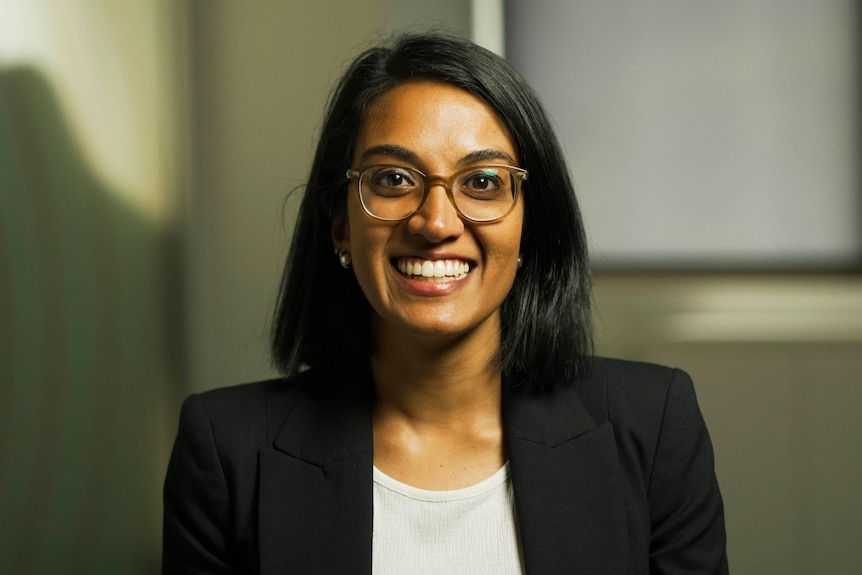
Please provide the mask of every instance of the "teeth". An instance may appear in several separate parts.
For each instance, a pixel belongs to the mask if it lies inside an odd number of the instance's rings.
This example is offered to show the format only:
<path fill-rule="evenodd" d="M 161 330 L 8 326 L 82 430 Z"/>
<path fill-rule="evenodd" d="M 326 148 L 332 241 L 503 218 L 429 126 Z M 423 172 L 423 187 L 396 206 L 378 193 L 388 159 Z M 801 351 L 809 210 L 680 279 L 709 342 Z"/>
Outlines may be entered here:
<path fill-rule="evenodd" d="M 427 260 L 412 258 L 400 258 L 397 262 L 397 267 L 401 273 L 407 276 L 421 277 L 431 279 L 429 280 L 461 279 L 467 275 L 470 270 L 469 263 L 459 260 Z"/>

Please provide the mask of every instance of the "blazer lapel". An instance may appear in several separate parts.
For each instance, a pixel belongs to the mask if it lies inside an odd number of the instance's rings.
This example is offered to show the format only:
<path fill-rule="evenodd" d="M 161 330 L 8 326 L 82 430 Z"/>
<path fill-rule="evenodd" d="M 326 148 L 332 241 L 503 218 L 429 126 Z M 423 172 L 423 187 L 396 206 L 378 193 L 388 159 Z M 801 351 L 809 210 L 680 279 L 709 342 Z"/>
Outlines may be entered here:
<path fill-rule="evenodd" d="M 371 573 L 373 522 L 373 442 L 371 418 L 372 400 L 360 378 L 353 378 L 353 388 L 338 386 L 317 376 L 286 410 L 283 401 L 268 416 L 273 446 L 259 452 L 259 534 L 262 574 L 319 573 Z M 612 425 L 606 421 L 598 424 L 572 387 L 549 392 L 536 392 L 504 382 L 503 406 L 504 422 L 525 569 L 527 574 L 581 573 L 616 575 L 630 572 L 628 526 L 624 489 Z M 585 396 L 594 413 L 600 413 L 606 399 L 595 396 Z M 602 386 L 590 386 L 584 390 L 596 393 Z"/>
<path fill-rule="evenodd" d="M 628 573 L 631 566 L 627 516 L 623 482 L 616 449 L 613 428 L 607 421 L 598 425 L 571 387 L 549 392 L 533 392 L 524 386 L 514 387 L 508 381 L 504 385 L 504 413 L 508 451 L 526 574 L 582 573 L 616 575 Z M 602 403 L 601 398 L 591 397 L 591 403 Z"/>
<path fill-rule="evenodd" d="M 372 484 L 373 448 L 370 398 L 358 392 L 345 391 L 346 386 L 333 388 L 332 381 L 310 381 L 307 393 L 301 394 L 286 417 L 277 419 L 284 422 L 275 436 L 272 447 L 260 451 L 259 530 L 261 573 L 267 575 L 298 573 L 371 573 L 372 517 L 373 513 Z M 354 378 L 353 385 L 365 390 Z"/>

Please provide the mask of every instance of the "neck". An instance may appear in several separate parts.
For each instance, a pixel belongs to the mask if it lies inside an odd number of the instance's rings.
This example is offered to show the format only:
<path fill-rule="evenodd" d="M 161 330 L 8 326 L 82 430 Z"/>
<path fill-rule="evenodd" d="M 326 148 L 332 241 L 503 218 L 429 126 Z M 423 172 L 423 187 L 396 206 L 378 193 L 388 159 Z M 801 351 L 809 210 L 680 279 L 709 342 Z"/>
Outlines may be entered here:
<path fill-rule="evenodd" d="M 481 330 L 452 338 L 440 339 L 418 335 L 390 334 L 384 329 L 375 330 L 377 352 L 371 357 L 371 366 L 378 398 L 378 409 L 390 413 L 394 412 L 415 422 L 453 422 L 471 420 L 480 414 L 498 417 L 500 408 L 501 374 L 496 357 L 500 344 L 499 327 L 489 330 Z"/>
<path fill-rule="evenodd" d="M 371 367 L 378 398 L 373 414 L 375 466 L 404 483 L 427 489 L 454 489 L 474 484 L 493 474 L 506 460 L 503 438 L 501 396 L 501 374 L 494 358 L 500 345 L 499 321 L 492 321 L 489 329 L 478 329 L 464 335 L 445 339 L 391 332 L 379 325 L 375 331 L 377 352 L 371 357 Z"/>

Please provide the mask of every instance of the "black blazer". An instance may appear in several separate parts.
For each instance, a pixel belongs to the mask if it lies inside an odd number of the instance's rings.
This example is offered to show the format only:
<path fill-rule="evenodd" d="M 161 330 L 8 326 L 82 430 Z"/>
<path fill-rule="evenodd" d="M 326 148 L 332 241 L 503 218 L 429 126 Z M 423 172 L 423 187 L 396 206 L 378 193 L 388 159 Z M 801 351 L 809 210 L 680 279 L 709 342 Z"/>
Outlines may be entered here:
<path fill-rule="evenodd" d="M 563 388 L 541 393 L 504 381 L 503 409 L 505 433 L 526 574 L 727 574 L 723 506 L 714 472 L 712 447 L 688 376 L 684 372 L 647 364 L 597 359 L 590 376 Z M 373 514 L 372 495 L 373 442 L 372 438 L 370 377 L 367 373 L 348 381 L 312 369 L 292 381 L 274 380 L 192 395 L 185 401 L 164 487 L 163 573 L 353 574 L 371 572 Z"/>

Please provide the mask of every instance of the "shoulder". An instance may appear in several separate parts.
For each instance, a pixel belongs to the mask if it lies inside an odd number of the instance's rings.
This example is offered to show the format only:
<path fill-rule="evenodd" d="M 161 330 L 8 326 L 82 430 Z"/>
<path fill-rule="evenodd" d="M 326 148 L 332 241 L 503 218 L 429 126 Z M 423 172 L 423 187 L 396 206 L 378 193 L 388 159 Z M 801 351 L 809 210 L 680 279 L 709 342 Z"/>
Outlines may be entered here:
<path fill-rule="evenodd" d="M 642 508 L 650 529 L 650 572 L 705 572 L 726 573 L 725 537 L 722 499 L 715 476 L 713 447 L 697 402 L 691 378 L 682 370 L 638 362 L 599 359 L 579 390 L 594 417 L 611 423 L 614 429 L 620 463 L 636 495 L 634 505 Z"/>
<path fill-rule="evenodd" d="M 597 357 L 592 361 L 592 369 L 586 379 L 594 384 L 598 383 L 608 386 L 609 391 L 619 392 L 624 391 L 640 395 L 656 393 L 667 387 L 672 379 L 681 375 L 688 377 L 681 369 L 645 362 Z"/>
<path fill-rule="evenodd" d="M 194 394 L 187 398 L 185 403 L 196 402 L 206 411 L 207 415 L 215 420 L 227 422 L 238 419 L 243 419 L 256 415 L 263 415 L 270 404 L 281 401 L 288 401 L 302 392 L 303 386 L 301 380 L 295 379 L 276 378 L 268 380 L 212 389 L 198 394 Z"/>
<path fill-rule="evenodd" d="M 698 405 L 692 380 L 686 372 L 680 369 L 640 362 L 601 358 L 597 358 L 588 377 L 579 382 L 576 390 L 585 406 L 597 422 L 607 421 L 613 426 L 618 445 L 622 453 L 625 464 L 634 466 L 647 476 L 643 478 L 649 482 L 649 470 L 653 469 L 655 459 L 666 447 L 681 448 L 667 455 L 684 458 L 690 450 L 703 447 L 702 438 L 706 437 L 705 425 Z M 679 445 L 686 442 L 701 443 L 698 447 Z"/>
<path fill-rule="evenodd" d="M 287 420 L 298 418 L 310 425 L 332 413 L 339 414 L 347 409 L 343 404 L 352 404 L 361 388 L 354 379 L 333 375 L 321 370 L 309 370 L 291 378 L 280 378 L 215 389 L 189 396 L 183 403 L 180 420 L 181 433 L 184 423 L 206 429 L 219 445 L 234 445 L 249 448 L 253 445 L 270 444 Z"/>
<path fill-rule="evenodd" d="M 678 397 L 684 402 L 696 403 L 692 381 L 688 374 L 683 370 L 650 363 L 606 358 L 595 358 L 589 375 L 578 382 L 576 388 L 578 394 L 592 415 L 599 421 L 609 421 L 615 424 L 621 424 L 637 422 L 647 423 L 661 419 L 671 396 Z"/>
<path fill-rule="evenodd" d="M 264 411 L 268 402 L 275 396 L 288 394 L 293 386 L 286 379 L 273 379 L 225 387 L 217 388 L 189 396 L 183 404 L 198 403 L 211 419 L 229 421 L 233 419 L 246 417 Z"/>
<path fill-rule="evenodd" d="M 177 471 L 193 465 L 204 468 L 221 466 L 230 461 L 247 458 L 267 442 L 267 411 L 272 397 L 282 393 L 287 386 L 284 380 L 265 381 L 217 389 L 189 395 L 182 404 L 177 433 L 174 444 L 170 471 L 175 467 Z"/>
<path fill-rule="evenodd" d="M 163 560 L 172 572 L 189 571 L 191 565 L 206 566 L 206 572 L 225 572 L 238 561 L 238 554 L 253 556 L 254 542 L 248 539 L 255 531 L 255 502 L 259 451 L 269 443 L 277 418 L 290 410 L 303 386 L 299 381 L 279 379 L 216 389 L 188 396 L 184 401 L 163 488 L 164 514 Z"/>
<path fill-rule="evenodd" d="M 313 388 L 313 383 L 307 381 L 312 378 L 302 374 L 292 379 L 279 378 L 214 389 L 189 395 L 184 401 L 181 410 L 178 438 L 204 433 L 223 449 L 233 446 L 248 448 L 268 443 L 297 402 Z"/>

